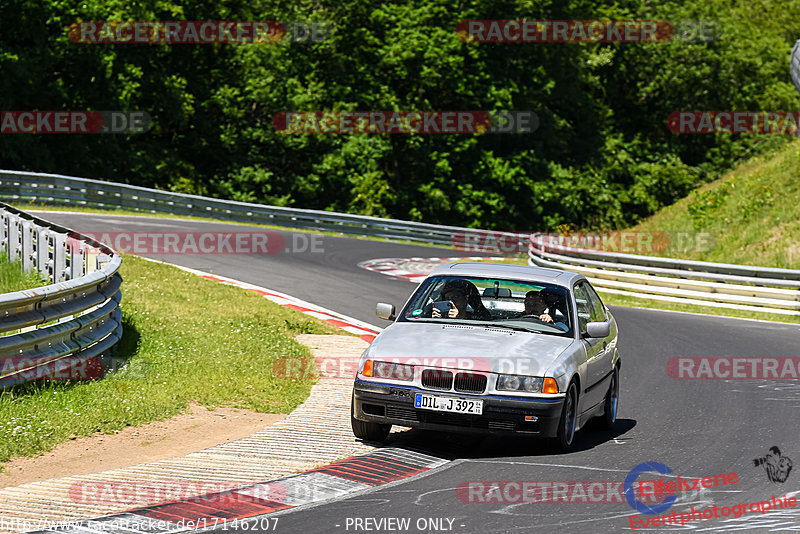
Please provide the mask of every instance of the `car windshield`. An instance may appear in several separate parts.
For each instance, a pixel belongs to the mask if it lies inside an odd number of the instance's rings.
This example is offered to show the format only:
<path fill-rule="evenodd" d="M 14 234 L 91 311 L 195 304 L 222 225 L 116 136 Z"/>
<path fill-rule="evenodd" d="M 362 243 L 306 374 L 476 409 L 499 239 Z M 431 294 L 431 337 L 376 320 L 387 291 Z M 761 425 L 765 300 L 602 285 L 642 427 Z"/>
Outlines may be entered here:
<path fill-rule="evenodd" d="M 568 289 L 548 283 L 506 279 L 467 277 L 440 276 L 426 279 L 412 297 L 399 316 L 399 321 L 477 324 L 556 335 L 571 336 L 573 325 Z"/>

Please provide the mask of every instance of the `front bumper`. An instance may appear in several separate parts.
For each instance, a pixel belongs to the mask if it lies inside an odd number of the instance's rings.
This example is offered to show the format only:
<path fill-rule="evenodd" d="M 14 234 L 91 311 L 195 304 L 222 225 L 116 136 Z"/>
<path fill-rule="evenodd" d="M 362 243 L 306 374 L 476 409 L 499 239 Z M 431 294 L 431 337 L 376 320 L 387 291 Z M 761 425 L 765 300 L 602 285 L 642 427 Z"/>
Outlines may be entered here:
<path fill-rule="evenodd" d="M 409 386 L 402 386 L 356 380 L 354 384 L 354 418 L 364 421 L 433 430 L 482 434 L 517 435 L 521 434 L 548 437 L 555 437 L 564 401 L 563 395 L 550 399 L 513 396 L 455 394 L 451 392 L 440 392 Z M 437 394 L 467 399 L 483 399 L 483 414 L 478 416 L 414 408 L 415 393 Z M 525 416 L 536 416 L 536 422 L 525 421 Z"/>

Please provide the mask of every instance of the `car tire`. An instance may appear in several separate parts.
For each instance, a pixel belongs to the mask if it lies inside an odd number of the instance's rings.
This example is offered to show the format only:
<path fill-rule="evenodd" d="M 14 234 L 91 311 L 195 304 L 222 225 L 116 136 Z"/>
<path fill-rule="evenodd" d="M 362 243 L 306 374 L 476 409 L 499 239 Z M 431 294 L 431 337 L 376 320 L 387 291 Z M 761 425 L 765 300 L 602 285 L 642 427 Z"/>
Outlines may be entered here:
<path fill-rule="evenodd" d="M 604 414 L 601 419 L 602 423 L 602 428 L 609 430 L 613 429 L 616 422 L 618 409 L 619 395 L 619 370 L 616 366 L 612 374 L 612 380 L 604 404 Z"/>
<path fill-rule="evenodd" d="M 385 440 L 390 432 L 392 425 L 361 421 L 357 419 L 353 416 L 354 410 L 354 402 L 351 397 L 351 425 L 353 433 L 356 438 L 367 441 L 382 442 Z"/>
<path fill-rule="evenodd" d="M 577 387 L 574 381 L 571 381 L 567 389 L 558 426 L 556 437 L 557 444 L 560 450 L 564 452 L 570 450 L 574 442 L 575 434 L 575 428 L 577 423 L 578 397 Z"/>

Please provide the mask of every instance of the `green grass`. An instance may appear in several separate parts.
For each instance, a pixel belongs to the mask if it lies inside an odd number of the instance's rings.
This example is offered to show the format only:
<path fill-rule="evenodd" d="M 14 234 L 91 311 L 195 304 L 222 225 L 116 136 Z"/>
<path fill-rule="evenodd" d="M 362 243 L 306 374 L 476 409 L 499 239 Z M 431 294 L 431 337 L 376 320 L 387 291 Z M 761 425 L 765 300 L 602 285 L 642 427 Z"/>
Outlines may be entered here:
<path fill-rule="evenodd" d="M 306 399 L 314 380 L 290 380 L 274 376 L 272 363 L 282 357 L 311 358 L 309 350 L 292 339 L 298 333 L 336 333 L 332 327 L 311 320 L 299 312 L 279 306 L 252 292 L 204 279 L 171 266 L 151 262 L 125 255 L 121 272 L 124 278 L 122 307 L 125 331 L 116 358 L 127 363 L 119 370 L 99 380 L 79 382 L 55 382 L 26 384 L 0 392 L 0 461 L 40 454 L 67 440 L 100 432 L 109 433 L 127 426 L 137 426 L 185 412 L 191 402 L 209 406 L 233 406 L 267 413 L 288 413 Z"/>
<path fill-rule="evenodd" d="M 800 140 L 795 140 L 781 150 L 768 156 L 757 157 L 741 165 L 720 179 L 709 184 L 637 225 L 633 230 L 680 232 L 709 232 L 715 236 L 714 245 L 708 250 L 696 250 L 691 247 L 683 247 L 679 250 L 666 250 L 659 255 L 706 261 L 800 269 L 800 167 Z"/>
<path fill-rule="evenodd" d="M 631 229 L 635 231 L 677 232 L 684 236 L 698 236 L 702 233 L 712 234 L 713 238 L 709 246 L 694 246 L 700 239 L 684 239 L 681 246 L 673 246 L 653 255 L 714 262 L 784 268 L 800 269 L 800 169 L 800 140 L 796 140 L 774 154 L 757 157 L 740 165 L 731 172 L 657 213 Z M 800 317 L 670 303 L 605 294 L 605 300 L 612 305 L 631 306 L 739 317 L 800 324 Z"/>
<path fill-rule="evenodd" d="M 0 249 L 0 293 L 7 293 L 44 286 L 49 284 L 48 279 L 37 271 L 22 272 L 21 263 L 19 260 L 13 262 L 9 262 L 5 250 Z"/>

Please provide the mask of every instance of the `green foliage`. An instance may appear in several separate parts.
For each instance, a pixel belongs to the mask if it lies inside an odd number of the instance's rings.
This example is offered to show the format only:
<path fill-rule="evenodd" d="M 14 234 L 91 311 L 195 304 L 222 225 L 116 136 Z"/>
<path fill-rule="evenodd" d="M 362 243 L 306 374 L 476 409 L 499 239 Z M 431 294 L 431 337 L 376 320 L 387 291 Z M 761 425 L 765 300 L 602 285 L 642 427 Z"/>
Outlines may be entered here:
<path fill-rule="evenodd" d="M 716 212 L 724 203 L 730 193 L 730 189 L 734 187 L 732 180 L 728 185 L 704 191 L 694 191 L 693 200 L 688 204 L 687 208 L 695 229 L 699 229 L 704 227 L 715 218 Z"/>
<path fill-rule="evenodd" d="M 49 3 L 22 0 L 0 3 L 0 91 L 5 109 L 145 109 L 154 118 L 151 132 L 138 135 L 5 135 L 0 146 L 0 167 L 77 175 L 252 202 L 341 211 L 438 223 L 491 228 L 548 230 L 566 222 L 576 228 L 616 228 L 635 223 L 717 177 L 740 160 L 782 147 L 788 135 L 672 134 L 666 127 L 666 117 L 676 110 L 794 110 L 799 102 L 788 74 L 787 57 L 796 36 L 791 29 L 800 16 L 800 4 L 794 0 L 714 0 L 651 2 L 644 0 L 466 0 L 393 0 L 377 3 L 370 0 L 202 1 L 182 5 L 168 0 L 55 0 Z M 539 118 L 539 129 L 528 135 L 283 134 L 271 123 L 276 112 L 298 110 L 505 110 L 533 110 Z M 327 22 L 334 26 L 329 40 L 315 43 L 164 45 L 96 45 L 71 43 L 64 28 L 77 20 L 270 20 Z M 477 43 L 460 41 L 454 29 L 462 19 L 664 19 L 686 29 L 684 22 L 701 21 L 715 23 L 719 38 L 708 42 L 546 44 Z"/>
<path fill-rule="evenodd" d="M 706 186 L 698 194 L 689 196 L 662 210 L 632 229 L 639 231 L 667 231 L 676 236 L 686 236 L 685 242 L 690 246 L 669 247 L 658 255 L 705 261 L 797 269 L 800 265 L 800 206 L 797 201 L 800 189 L 797 178 L 800 173 L 800 140 L 795 140 L 776 153 L 757 157 L 737 166 L 732 173 Z"/>
<path fill-rule="evenodd" d="M 739 220 L 745 222 L 750 220 L 759 215 L 763 214 L 765 209 L 773 205 L 775 199 L 773 189 L 770 185 L 762 185 L 753 187 L 752 193 L 748 195 L 747 200 L 740 204 L 740 215 Z"/>

